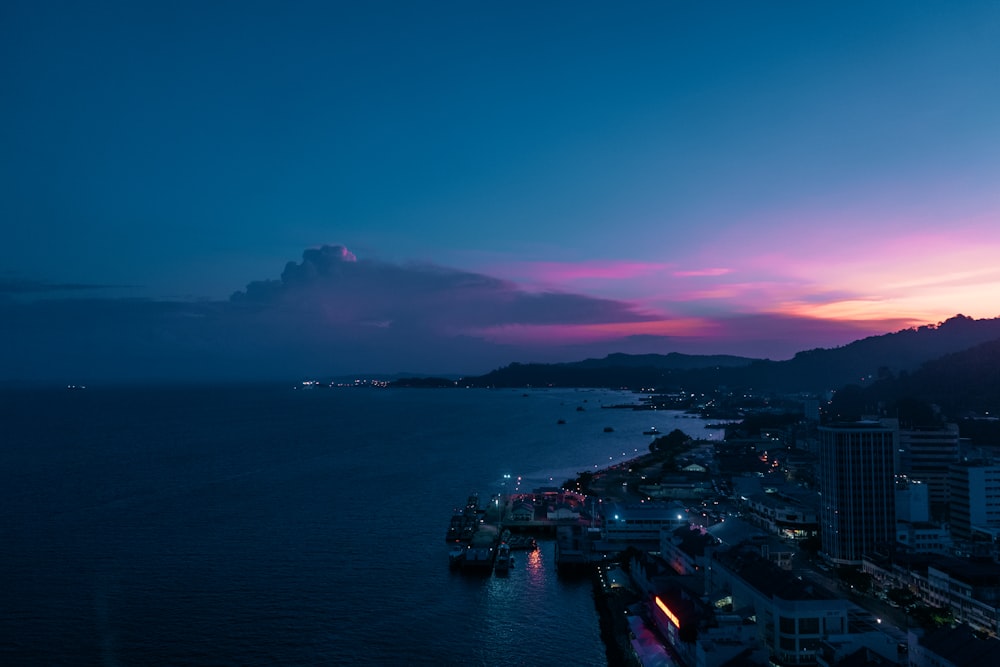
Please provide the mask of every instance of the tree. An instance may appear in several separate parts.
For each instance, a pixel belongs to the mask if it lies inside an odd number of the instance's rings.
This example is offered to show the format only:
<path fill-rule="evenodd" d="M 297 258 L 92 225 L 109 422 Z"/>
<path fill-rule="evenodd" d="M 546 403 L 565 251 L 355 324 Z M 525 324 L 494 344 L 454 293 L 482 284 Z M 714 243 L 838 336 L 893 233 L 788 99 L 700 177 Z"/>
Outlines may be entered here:
<path fill-rule="evenodd" d="M 692 438 L 679 429 L 675 429 L 667 434 L 657 438 L 650 444 L 649 448 L 651 452 L 663 451 L 666 452 L 679 450 L 687 446 L 692 440 Z"/>
<path fill-rule="evenodd" d="M 562 488 L 587 495 L 591 495 L 590 491 L 594 476 L 592 472 L 587 471 L 579 472 L 577 478 L 568 480 L 563 483 Z"/>
<path fill-rule="evenodd" d="M 859 420 L 866 413 L 866 398 L 864 390 L 858 385 L 852 384 L 843 387 L 835 393 L 829 407 L 830 421 L 838 421 L 851 422 Z"/>

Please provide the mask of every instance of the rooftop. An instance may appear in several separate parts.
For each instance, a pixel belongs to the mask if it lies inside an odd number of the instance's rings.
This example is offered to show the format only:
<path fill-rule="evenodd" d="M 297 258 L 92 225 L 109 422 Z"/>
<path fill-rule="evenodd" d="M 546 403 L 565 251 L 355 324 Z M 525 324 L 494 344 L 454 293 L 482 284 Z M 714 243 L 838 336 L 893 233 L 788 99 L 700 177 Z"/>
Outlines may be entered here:
<path fill-rule="evenodd" d="M 692 556 L 703 556 L 706 548 L 718 544 L 718 539 L 711 535 L 703 532 L 700 529 L 683 526 L 671 532 L 671 538 L 681 551 Z"/>
<path fill-rule="evenodd" d="M 751 549 L 734 548 L 726 551 L 716 552 L 713 557 L 762 594 L 786 600 L 817 600 L 836 599 L 833 595 L 824 589 L 807 583 L 799 579 L 775 565 Z"/>
<path fill-rule="evenodd" d="M 919 643 L 936 654 L 947 659 L 957 667 L 993 667 L 1000 663 L 1000 640 L 989 638 L 979 638 L 968 625 L 960 625 L 954 628 L 943 628 L 928 634 L 919 639 Z"/>
<path fill-rule="evenodd" d="M 945 573 L 955 579 L 971 584 L 981 586 L 1000 586 L 1000 565 L 990 560 L 967 559 L 951 557 L 943 557 L 939 557 L 928 563 L 928 568 L 932 567 L 937 570 Z"/>

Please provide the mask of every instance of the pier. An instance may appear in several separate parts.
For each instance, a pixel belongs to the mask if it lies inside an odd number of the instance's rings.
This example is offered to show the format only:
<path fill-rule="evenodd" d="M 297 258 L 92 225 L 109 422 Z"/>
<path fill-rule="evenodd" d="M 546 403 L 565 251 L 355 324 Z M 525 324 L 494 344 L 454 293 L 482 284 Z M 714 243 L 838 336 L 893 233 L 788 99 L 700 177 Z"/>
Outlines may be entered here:
<path fill-rule="evenodd" d="M 478 494 L 470 494 L 464 507 L 454 511 L 446 535 L 446 541 L 453 546 L 448 555 L 450 567 L 467 571 L 489 571 L 493 569 L 498 551 L 503 546 L 502 551 L 531 551 L 537 549 L 536 537 L 560 539 L 560 532 L 572 536 L 584 531 L 595 531 L 598 519 L 587 505 L 587 498 L 581 494 L 556 488 L 541 488 L 529 493 L 518 493 L 507 496 L 494 495 L 483 507 L 480 503 Z M 559 553 L 573 561 L 573 556 L 565 550 L 560 551 L 557 544 L 557 566 L 561 565 Z"/>

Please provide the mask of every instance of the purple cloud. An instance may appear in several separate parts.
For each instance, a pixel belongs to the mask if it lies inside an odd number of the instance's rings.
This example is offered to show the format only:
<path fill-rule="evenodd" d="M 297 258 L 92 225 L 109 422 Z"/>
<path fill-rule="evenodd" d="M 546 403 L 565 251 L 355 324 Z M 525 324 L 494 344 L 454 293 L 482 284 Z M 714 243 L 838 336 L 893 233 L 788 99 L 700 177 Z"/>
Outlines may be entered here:
<path fill-rule="evenodd" d="M 252 282 L 225 302 L 186 302 L 99 298 L 0 299 L 0 379 L 93 384 L 102 380 L 203 380 L 290 379 L 361 372 L 478 374 L 513 361 L 566 361 L 613 352 L 647 352 L 728 353 L 785 359 L 801 349 L 844 344 L 860 337 L 893 329 L 888 322 L 850 323 L 773 314 L 732 317 L 704 314 L 679 318 L 641 309 L 633 303 L 570 293 L 537 291 L 492 276 L 427 264 L 398 264 L 358 258 L 340 245 L 306 250 L 300 262 L 289 262 L 277 279 Z"/>
<path fill-rule="evenodd" d="M 278 279 L 252 282 L 225 302 L 169 302 L 127 299 L 49 299 L 24 302 L 11 299 L 0 302 L 0 355 L 5 379 L 39 379 L 93 383 L 101 378 L 126 379 L 260 378 L 360 372 L 480 372 L 532 354 L 530 348 L 487 340 L 480 330 L 513 325 L 574 325 L 645 321 L 652 317 L 628 303 L 574 294 L 526 291 L 515 284 L 485 275 L 427 264 L 395 264 L 357 258 L 341 245 L 306 250 L 300 262 L 288 262 Z"/>
<path fill-rule="evenodd" d="M 316 325 L 369 326 L 375 323 L 386 329 L 424 330 L 453 335 L 473 332 L 484 327 L 510 325 L 578 324 L 646 321 L 656 318 L 626 302 L 558 292 L 530 292 L 513 283 L 485 275 L 426 264 L 399 265 L 371 260 L 359 260 L 342 246 L 326 246 L 304 252 L 302 263 L 288 262 L 279 280 L 250 283 L 245 290 L 235 293 L 231 299 L 234 304 L 253 306 L 277 316 L 307 318 Z"/>

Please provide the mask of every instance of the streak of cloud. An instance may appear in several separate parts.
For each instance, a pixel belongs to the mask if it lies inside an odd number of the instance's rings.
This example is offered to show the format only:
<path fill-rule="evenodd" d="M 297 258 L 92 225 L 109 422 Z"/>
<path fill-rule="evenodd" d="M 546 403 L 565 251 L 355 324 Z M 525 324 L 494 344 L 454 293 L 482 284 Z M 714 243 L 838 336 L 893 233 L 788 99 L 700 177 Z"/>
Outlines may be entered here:
<path fill-rule="evenodd" d="M 92 290 L 104 290 L 117 288 L 122 286 L 99 284 L 73 283 L 52 283 L 41 281 L 11 279 L 13 280 L 0 280 L 0 294 L 13 295 L 35 295 L 68 292 L 76 292 Z"/>

